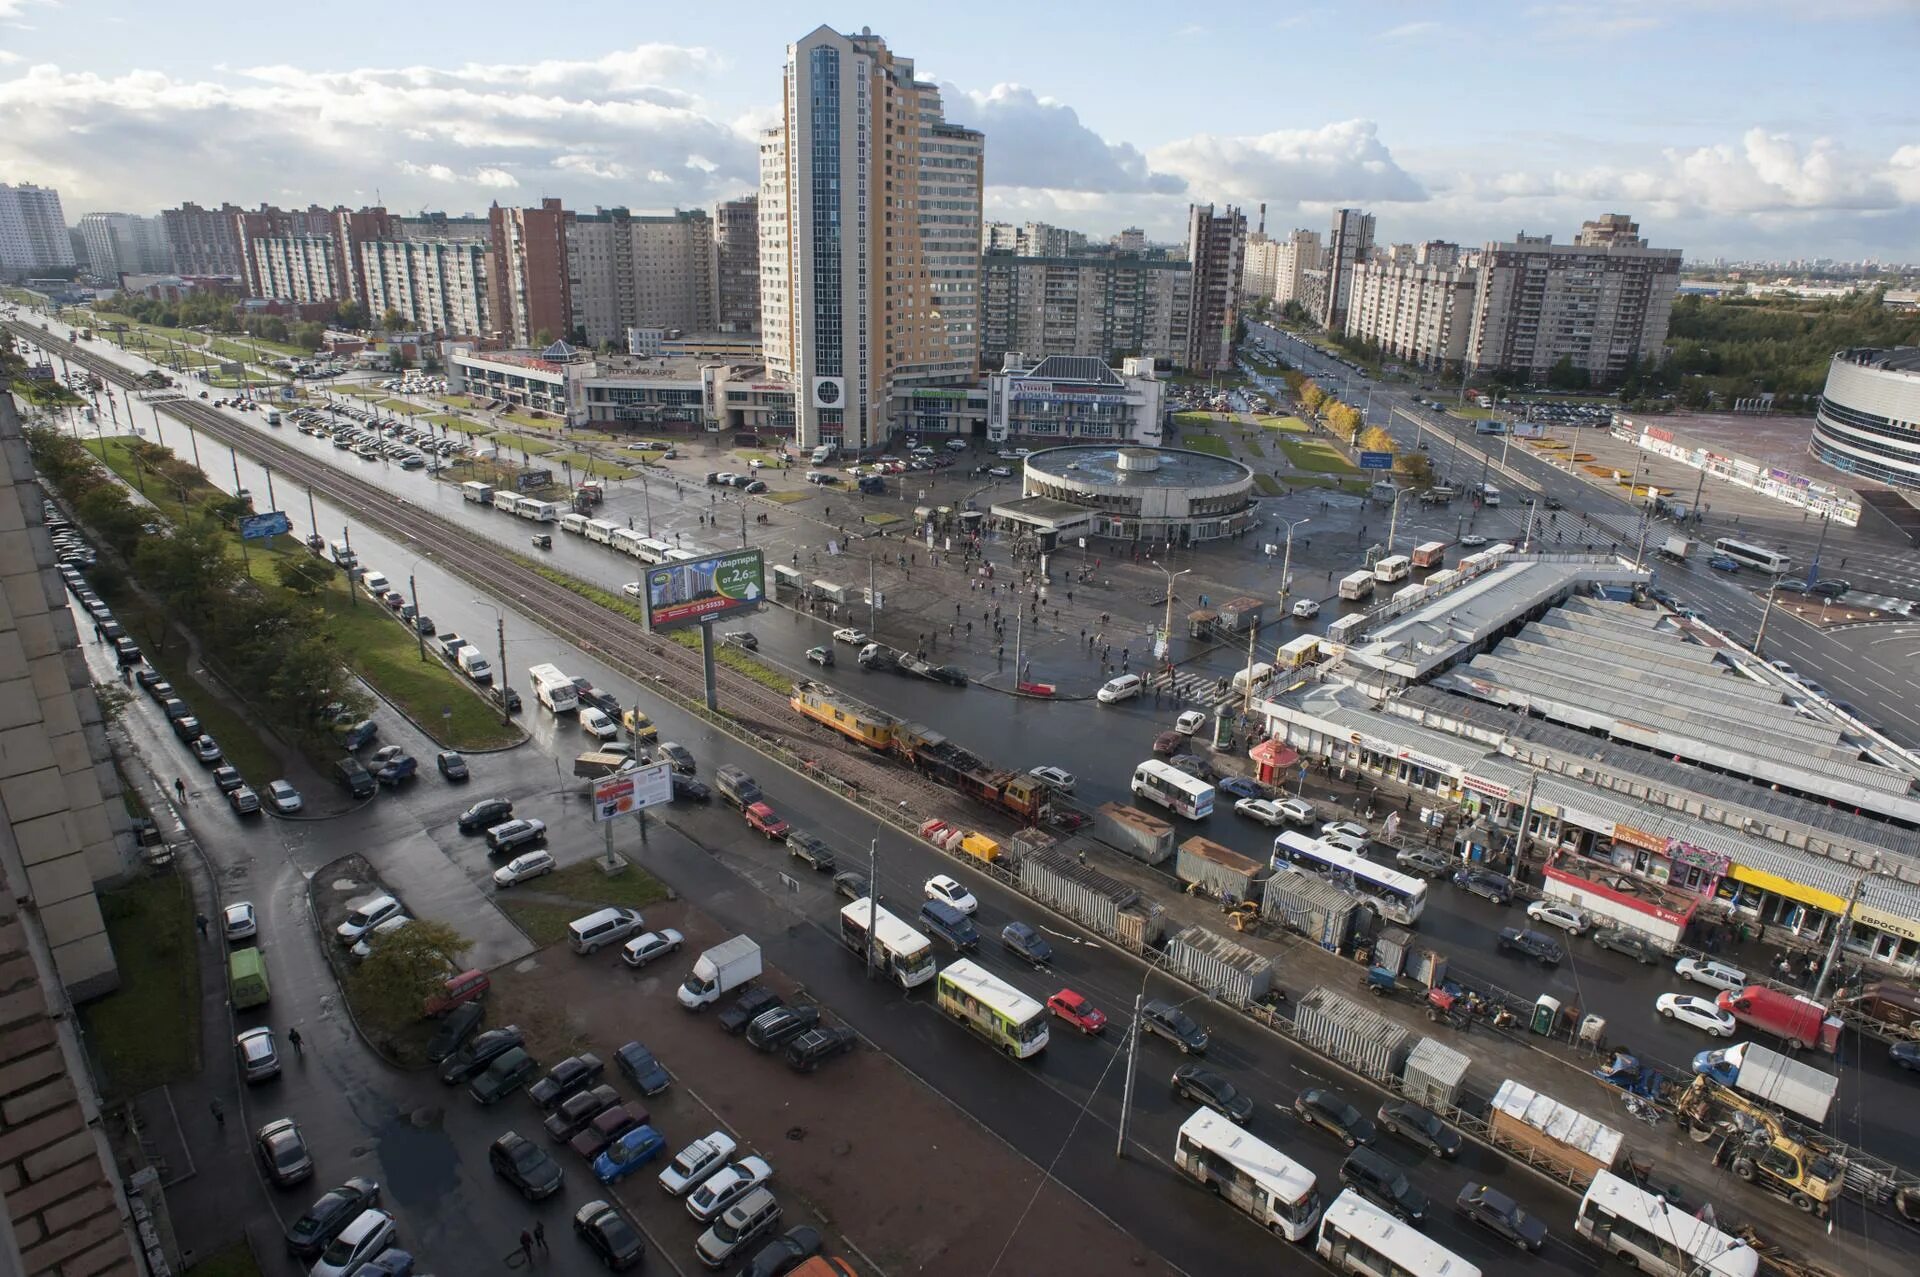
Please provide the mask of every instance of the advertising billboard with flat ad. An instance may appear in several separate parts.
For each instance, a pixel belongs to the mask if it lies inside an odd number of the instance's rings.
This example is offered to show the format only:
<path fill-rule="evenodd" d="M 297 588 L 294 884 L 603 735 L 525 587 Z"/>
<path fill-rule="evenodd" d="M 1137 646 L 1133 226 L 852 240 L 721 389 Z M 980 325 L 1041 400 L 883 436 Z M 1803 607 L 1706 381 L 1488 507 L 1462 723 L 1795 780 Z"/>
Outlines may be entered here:
<path fill-rule="evenodd" d="M 756 549 L 738 549 L 683 562 L 671 562 L 647 569 L 645 576 L 645 599 L 649 628 L 657 631 L 726 617 L 758 608 L 766 598 L 763 553 Z"/>

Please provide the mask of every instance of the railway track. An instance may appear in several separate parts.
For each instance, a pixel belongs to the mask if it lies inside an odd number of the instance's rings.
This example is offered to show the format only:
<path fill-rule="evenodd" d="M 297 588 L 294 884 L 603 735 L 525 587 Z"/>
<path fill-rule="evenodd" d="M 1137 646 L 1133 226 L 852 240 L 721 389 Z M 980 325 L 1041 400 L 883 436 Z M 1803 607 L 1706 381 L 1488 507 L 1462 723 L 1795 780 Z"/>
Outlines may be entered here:
<path fill-rule="evenodd" d="M 426 557 L 479 592 L 498 599 L 627 677 L 638 688 L 650 688 L 704 718 L 704 665 L 700 652 L 653 636 L 636 623 L 552 581 L 504 549 L 389 492 L 231 420 L 210 406 L 190 398 L 156 401 L 150 405 L 306 485 L 358 521 L 416 545 Z M 786 697 L 725 665 L 715 667 L 722 723 L 798 758 L 800 770 L 836 789 L 890 805 L 893 822 L 910 828 L 933 816 L 1004 831 L 1012 825 L 984 809 L 963 807 L 959 796 L 905 768 L 848 744 L 838 734 L 812 725 L 791 709 Z M 140 389 L 135 377 L 119 365 L 16 321 L 6 327 L 125 391 Z"/>

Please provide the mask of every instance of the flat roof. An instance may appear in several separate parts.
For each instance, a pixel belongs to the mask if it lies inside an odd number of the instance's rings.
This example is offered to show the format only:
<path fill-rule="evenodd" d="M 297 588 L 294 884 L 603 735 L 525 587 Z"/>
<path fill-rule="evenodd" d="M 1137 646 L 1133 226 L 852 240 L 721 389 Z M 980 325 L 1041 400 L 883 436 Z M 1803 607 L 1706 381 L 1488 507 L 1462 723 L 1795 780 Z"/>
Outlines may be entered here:
<path fill-rule="evenodd" d="M 1093 511 L 1088 507 L 1047 497 L 1031 497 L 992 505 L 990 512 L 995 516 L 1052 528 L 1091 521 Z"/>
<path fill-rule="evenodd" d="M 1072 445 L 1036 451 L 1025 458 L 1027 468 L 1054 478 L 1070 479 L 1089 485 L 1121 489 L 1163 487 L 1211 487 L 1252 480 L 1251 468 L 1230 459 L 1184 449 L 1152 448 L 1129 445 Z M 1122 454 L 1143 454 L 1135 460 L 1151 460 L 1150 467 L 1123 468 Z"/>

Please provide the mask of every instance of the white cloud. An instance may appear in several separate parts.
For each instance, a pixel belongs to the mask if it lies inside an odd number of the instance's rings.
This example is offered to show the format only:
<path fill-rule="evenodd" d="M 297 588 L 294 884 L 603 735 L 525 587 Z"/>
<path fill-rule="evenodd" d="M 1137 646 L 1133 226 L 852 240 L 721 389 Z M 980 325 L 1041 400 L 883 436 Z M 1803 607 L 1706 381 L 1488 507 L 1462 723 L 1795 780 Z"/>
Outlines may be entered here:
<path fill-rule="evenodd" d="M 0 0 L 0 20 L 11 19 L 22 16 L 30 7 L 53 8 L 60 7 L 60 0 Z"/>
<path fill-rule="evenodd" d="M 1119 193 L 1178 193 L 1184 188 L 1180 177 L 1151 170 L 1145 157 L 1132 144 L 1108 142 L 1083 123 L 1072 106 L 1038 95 L 1024 86 L 1002 83 L 980 94 L 943 85 L 948 118 L 986 133 L 986 181 L 994 186 Z"/>
<path fill-rule="evenodd" d="M 516 188 L 521 184 L 512 174 L 498 167 L 482 167 L 473 172 L 471 179 L 478 186 L 491 189 L 509 189 Z"/>
<path fill-rule="evenodd" d="M 0 65 L 17 64 L 23 60 L 21 55 L 12 51 L 4 49 L 0 49 Z"/>
<path fill-rule="evenodd" d="M 1399 25 L 1381 32 L 1381 39 L 1406 39 L 1420 37 L 1439 32 L 1442 28 L 1442 24 L 1436 21 L 1416 21 Z"/>
<path fill-rule="evenodd" d="M 1279 130 L 1256 136 L 1195 135 L 1150 150 L 1147 160 L 1158 170 L 1180 175 L 1198 199 L 1223 198 L 1248 203 L 1264 201 L 1274 204 L 1422 201 L 1427 196 L 1421 184 L 1402 168 L 1378 136 L 1376 124 L 1363 120 L 1351 120 L 1304 130 Z"/>

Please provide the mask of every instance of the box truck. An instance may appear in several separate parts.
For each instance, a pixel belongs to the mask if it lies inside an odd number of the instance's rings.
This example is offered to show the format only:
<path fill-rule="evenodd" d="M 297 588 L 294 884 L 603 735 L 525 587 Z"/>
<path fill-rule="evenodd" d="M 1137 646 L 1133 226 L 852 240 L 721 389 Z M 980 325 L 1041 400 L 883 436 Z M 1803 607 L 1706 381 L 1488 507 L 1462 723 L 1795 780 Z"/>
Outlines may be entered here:
<path fill-rule="evenodd" d="M 1787 994 L 1756 983 L 1737 991 L 1723 989 L 1715 999 L 1719 1008 L 1743 1023 L 1783 1039 L 1793 1051 L 1815 1047 L 1829 1054 L 1836 1052 L 1843 1022 L 1820 1003 L 1801 995 Z"/>
<path fill-rule="evenodd" d="M 761 947 L 748 936 L 736 936 L 700 954 L 677 994 L 680 1003 L 690 1010 L 711 1004 L 728 992 L 758 977 L 762 971 Z"/>
<path fill-rule="evenodd" d="M 1658 552 L 1662 556 L 1676 562 L 1685 562 L 1695 547 L 1696 542 L 1684 536 L 1671 535 L 1666 537 Z"/>
<path fill-rule="evenodd" d="M 1725 1048 L 1702 1051 L 1694 1057 L 1692 1071 L 1766 1104 L 1778 1106 L 1817 1126 L 1823 1124 L 1834 1100 L 1838 1078 L 1749 1041 Z"/>

